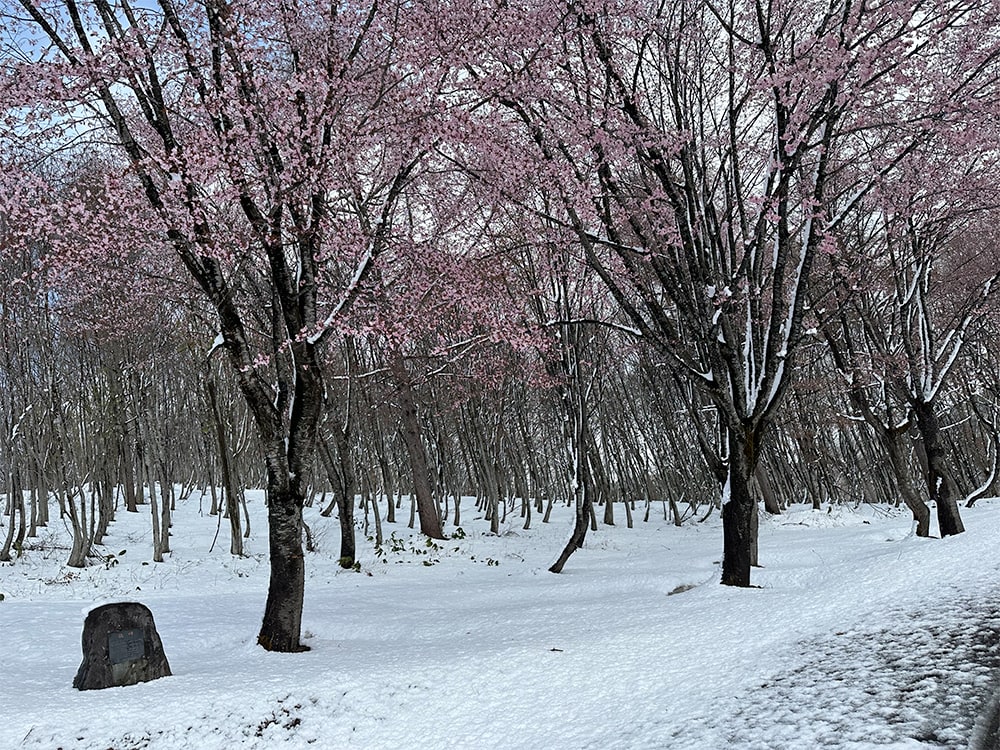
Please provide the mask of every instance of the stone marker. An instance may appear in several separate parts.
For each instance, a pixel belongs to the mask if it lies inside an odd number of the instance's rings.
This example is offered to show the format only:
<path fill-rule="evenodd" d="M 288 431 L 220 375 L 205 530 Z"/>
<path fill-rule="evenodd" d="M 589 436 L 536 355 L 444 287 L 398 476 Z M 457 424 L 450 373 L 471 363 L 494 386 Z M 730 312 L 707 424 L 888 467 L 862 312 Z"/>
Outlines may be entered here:
<path fill-rule="evenodd" d="M 83 660 L 73 682 L 75 689 L 86 690 L 131 685 L 172 675 L 150 610 L 140 603 L 124 602 L 104 605 L 90 611 L 85 620 L 82 638 Z"/>

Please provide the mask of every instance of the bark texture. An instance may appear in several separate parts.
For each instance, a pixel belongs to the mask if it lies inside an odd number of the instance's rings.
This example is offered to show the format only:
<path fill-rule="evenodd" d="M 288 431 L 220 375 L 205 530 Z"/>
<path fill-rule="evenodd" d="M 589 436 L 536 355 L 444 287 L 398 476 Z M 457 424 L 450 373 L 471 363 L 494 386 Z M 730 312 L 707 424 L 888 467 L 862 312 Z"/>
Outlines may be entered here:
<path fill-rule="evenodd" d="M 257 641 L 266 650 L 284 652 L 300 652 L 309 649 L 300 642 L 301 622 L 304 594 L 305 566 L 302 544 L 302 520 L 303 496 L 291 491 L 272 488 L 268 494 L 268 504 L 270 574 L 268 592 L 262 624 Z"/>
<path fill-rule="evenodd" d="M 727 485 L 724 491 L 722 513 L 724 543 L 721 584 L 749 588 L 751 567 L 756 564 L 756 504 L 751 487 L 751 480 L 757 465 L 760 435 L 752 429 L 730 428 L 728 432 L 729 451 L 726 481 Z"/>
<path fill-rule="evenodd" d="M 946 450 L 933 402 L 914 401 L 913 406 L 918 428 L 924 448 L 926 461 L 926 478 L 929 496 L 936 506 L 939 529 L 942 537 L 963 533 L 965 529 L 962 522 L 953 481 L 948 471 Z"/>

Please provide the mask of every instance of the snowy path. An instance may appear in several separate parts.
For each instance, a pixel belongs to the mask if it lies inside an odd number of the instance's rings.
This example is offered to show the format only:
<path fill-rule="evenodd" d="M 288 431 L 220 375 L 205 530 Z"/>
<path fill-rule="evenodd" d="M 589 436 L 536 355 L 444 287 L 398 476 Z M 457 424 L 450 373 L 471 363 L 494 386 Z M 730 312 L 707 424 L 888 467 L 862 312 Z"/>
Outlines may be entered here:
<path fill-rule="evenodd" d="M 991 701 L 1000 671 L 1000 585 L 973 597 L 943 590 L 940 600 L 917 610 L 890 608 L 883 613 L 886 623 L 797 642 L 786 658 L 799 666 L 775 674 L 756 689 L 717 704 L 696 731 L 675 733 L 671 748 L 739 747 L 749 750 L 776 750 L 803 748 L 858 750 L 871 747 L 963 749 L 969 746 L 977 717 Z"/>

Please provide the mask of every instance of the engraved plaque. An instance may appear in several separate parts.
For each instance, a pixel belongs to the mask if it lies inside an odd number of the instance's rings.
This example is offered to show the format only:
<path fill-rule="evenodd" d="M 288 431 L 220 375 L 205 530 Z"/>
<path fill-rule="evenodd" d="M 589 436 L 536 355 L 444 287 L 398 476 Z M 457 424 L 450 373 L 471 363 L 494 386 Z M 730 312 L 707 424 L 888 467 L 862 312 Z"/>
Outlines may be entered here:
<path fill-rule="evenodd" d="M 83 658 L 72 685 L 80 691 L 132 685 L 169 676 L 171 672 L 151 611 L 145 605 L 135 602 L 117 602 L 98 606 L 87 612 L 81 641 Z"/>
<path fill-rule="evenodd" d="M 145 657 L 144 635 L 142 629 L 135 628 L 126 630 L 112 632 L 108 634 L 108 648 L 111 665 L 134 661 Z"/>

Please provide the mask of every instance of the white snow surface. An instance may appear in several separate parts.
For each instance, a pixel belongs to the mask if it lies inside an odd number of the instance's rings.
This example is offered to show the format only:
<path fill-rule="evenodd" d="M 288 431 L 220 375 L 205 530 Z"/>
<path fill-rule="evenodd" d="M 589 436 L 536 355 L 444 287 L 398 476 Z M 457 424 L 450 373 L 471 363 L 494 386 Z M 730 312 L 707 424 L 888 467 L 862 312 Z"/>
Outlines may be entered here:
<path fill-rule="evenodd" d="M 255 644 L 267 586 L 266 528 L 260 493 L 251 494 L 252 532 L 244 559 L 229 556 L 225 522 L 214 552 L 208 552 L 218 519 L 203 513 L 197 494 L 177 504 L 169 559 L 152 564 L 148 513 L 119 512 L 99 559 L 83 570 L 65 568 L 68 536 L 61 521 L 53 521 L 13 564 L 0 565 L 1 749 L 145 750 L 261 748 L 529 748 L 533 749 L 684 748 L 966 748 L 1000 678 L 1000 500 L 985 500 L 962 513 L 968 532 L 942 540 L 915 538 L 908 515 L 894 508 L 838 506 L 817 512 L 799 505 L 778 517 L 762 517 L 756 589 L 719 586 L 722 535 L 717 512 L 704 524 L 692 518 L 675 528 L 656 506 L 648 523 L 636 509 L 635 528 L 627 529 L 620 505 L 614 527 L 600 525 L 559 576 L 546 572 L 571 532 L 571 511 L 559 507 L 548 525 L 536 515 L 528 531 L 516 511 L 508 514 L 499 536 L 492 536 L 469 498 L 463 504 L 464 538 L 439 543 L 436 550 L 403 524 L 385 524 L 386 550 L 380 557 L 359 528 L 360 572 L 339 569 L 339 522 L 305 509 L 320 549 L 308 555 L 304 625 L 307 654 L 268 654 Z M 70 686 L 81 659 L 82 609 L 113 600 L 140 601 L 151 608 L 174 676 L 135 686 L 80 692 Z"/>

